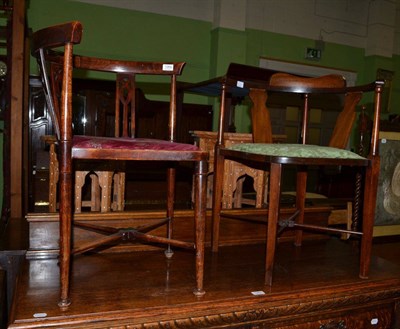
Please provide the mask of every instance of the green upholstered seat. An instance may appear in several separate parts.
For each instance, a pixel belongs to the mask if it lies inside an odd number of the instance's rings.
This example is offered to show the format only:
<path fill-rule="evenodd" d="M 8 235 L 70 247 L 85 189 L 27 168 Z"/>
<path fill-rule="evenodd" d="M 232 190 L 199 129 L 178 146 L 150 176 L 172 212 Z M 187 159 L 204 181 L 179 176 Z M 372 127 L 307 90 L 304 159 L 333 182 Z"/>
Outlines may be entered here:
<path fill-rule="evenodd" d="M 325 146 L 294 144 L 277 144 L 255 143 L 242 143 L 233 145 L 228 149 L 249 153 L 266 155 L 270 156 L 289 157 L 315 158 L 346 159 L 366 159 L 359 155 L 348 150 Z"/>

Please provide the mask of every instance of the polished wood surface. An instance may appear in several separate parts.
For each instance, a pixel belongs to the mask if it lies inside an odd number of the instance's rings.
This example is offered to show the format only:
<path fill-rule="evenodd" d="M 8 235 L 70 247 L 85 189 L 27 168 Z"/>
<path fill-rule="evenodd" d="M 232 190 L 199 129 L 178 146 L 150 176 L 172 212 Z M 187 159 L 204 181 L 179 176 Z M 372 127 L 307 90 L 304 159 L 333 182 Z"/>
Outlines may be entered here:
<path fill-rule="evenodd" d="M 306 241 L 301 248 L 297 248 L 291 243 L 282 243 L 277 246 L 276 278 L 272 287 L 263 285 L 265 244 L 221 247 L 219 253 L 206 252 L 205 295 L 199 299 L 191 293 L 190 284 L 195 273 L 191 254 L 184 251 L 177 251 L 171 260 L 166 260 L 161 251 L 132 252 L 114 255 L 104 254 L 92 254 L 75 256 L 73 262 L 74 269 L 71 286 L 71 295 L 74 301 L 68 310 L 62 311 L 57 306 L 59 284 L 57 259 L 26 260 L 20 277 L 9 328 L 219 328 L 343 328 L 326 326 L 344 322 L 347 328 L 398 328 L 400 316 L 398 307 L 400 295 L 400 253 L 399 242 L 375 244 L 369 280 L 362 280 L 357 277 L 359 252 L 353 241 L 346 242 L 333 238 L 328 240 Z M 378 325 L 371 325 L 372 319 L 378 319 Z"/>
<path fill-rule="evenodd" d="M 265 239 L 266 224 L 264 219 L 267 214 L 267 209 L 230 209 L 225 211 L 224 215 L 237 220 L 222 220 L 223 232 L 220 239 L 220 244 L 225 246 L 263 243 Z M 53 258 L 58 257 L 59 247 L 58 233 L 59 229 L 58 213 L 32 213 L 27 215 L 27 222 L 29 226 L 29 244 L 26 255 L 28 259 Z M 74 215 L 76 221 L 93 225 L 117 228 L 123 226 L 134 227 L 148 225 L 165 218 L 165 211 L 152 210 L 144 211 L 131 211 L 103 213 L 99 218 L 99 213 L 89 212 Z M 193 210 L 176 210 L 174 220 L 174 238 L 185 241 L 193 241 L 194 234 L 193 216 Z M 305 215 L 305 222 L 311 225 L 327 225 L 333 207 L 325 205 L 307 207 Z M 84 230 L 77 228 L 73 233 L 73 246 L 79 247 L 103 236 L 95 231 Z M 98 252 L 122 252 L 144 250 L 154 250 L 155 246 L 130 243 L 112 245 L 108 248 L 99 248 Z M 207 211 L 205 245 L 211 246 L 211 211 Z M 293 241 L 294 231 L 288 230 L 279 237 L 280 241 Z M 304 237 L 308 239 L 327 238 L 317 232 L 307 232 Z M 282 218 L 292 217 L 294 209 L 290 207 L 282 210 Z M 165 228 L 161 227 L 152 232 L 161 236 L 165 235 Z"/>

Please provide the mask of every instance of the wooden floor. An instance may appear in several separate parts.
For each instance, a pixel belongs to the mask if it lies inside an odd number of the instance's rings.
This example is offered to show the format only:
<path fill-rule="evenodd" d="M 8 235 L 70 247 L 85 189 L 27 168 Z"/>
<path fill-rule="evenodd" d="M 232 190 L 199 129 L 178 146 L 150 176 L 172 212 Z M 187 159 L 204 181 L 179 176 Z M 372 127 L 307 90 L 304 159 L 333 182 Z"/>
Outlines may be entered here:
<path fill-rule="evenodd" d="M 351 243 L 332 238 L 326 240 L 306 241 L 300 249 L 287 242 L 279 244 L 275 263 L 273 288 L 263 286 L 265 245 L 253 245 L 222 247 L 217 255 L 207 251 L 206 258 L 205 286 L 206 294 L 201 298 L 194 297 L 192 290 L 195 284 L 193 253 L 176 250 L 172 260 L 168 261 L 161 250 L 115 254 L 94 254 L 77 256 L 74 260 L 71 296 L 72 304 L 67 310 L 61 311 L 58 307 L 58 268 L 56 259 L 38 260 L 26 260 L 18 284 L 10 328 L 198 328 L 213 327 L 236 328 L 278 328 L 271 322 L 275 318 L 293 319 L 303 314 L 316 314 L 317 309 L 321 318 L 330 318 L 334 312 L 354 312 L 350 309 L 367 302 L 376 305 L 400 298 L 400 242 L 375 243 L 370 277 L 367 281 L 358 278 L 358 249 Z M 301 321 L 311 321 L 308 315 Z M 289 325 L 280 328 L 293 328 Z M 391 328 L 386 325 L 378 328 Z"/>

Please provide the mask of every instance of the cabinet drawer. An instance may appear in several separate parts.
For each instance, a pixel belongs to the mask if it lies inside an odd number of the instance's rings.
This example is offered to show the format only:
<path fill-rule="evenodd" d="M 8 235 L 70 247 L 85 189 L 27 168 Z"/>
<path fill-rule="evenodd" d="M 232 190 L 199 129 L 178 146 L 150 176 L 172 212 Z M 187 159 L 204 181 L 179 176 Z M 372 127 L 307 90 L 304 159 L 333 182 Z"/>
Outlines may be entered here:
<path fill-rule="evenodd" d="M 264 327 L 263 325 L 253 327 L 254 329 L 258 328 L 293 329 L 293 328 L 300 329 L 382 329 L 389 329 L 393 328 L 394 315 L 393 317 L 394 309 L 394 305 L 391 303 L 384 305 L 377 305 L 373 307 L 358 309 L 348 310 L 341 312 L 333 312 L 330 314 L 326 314 L 316 315 L 305 318 L 292 319 L 285 323 L 277 324 L 274 326 L 269 325 Z"/>
<path fill-rule="evenodd" d="M 365 312 L 360 311 L 358 315 L 358 310 L 354 311 L 353 315 L 349 315 L 344 318 L 342 317 L 331 320 L 325 321 L 319 321 L 322 323 L 314 328 L 329 329 L 355 329 L 360 328 L 367 329 L 371 328 L 376 329 L 388 329 L 392 328 L 392 307 L 385 307 L 387 308 L 382 308 Z"/>

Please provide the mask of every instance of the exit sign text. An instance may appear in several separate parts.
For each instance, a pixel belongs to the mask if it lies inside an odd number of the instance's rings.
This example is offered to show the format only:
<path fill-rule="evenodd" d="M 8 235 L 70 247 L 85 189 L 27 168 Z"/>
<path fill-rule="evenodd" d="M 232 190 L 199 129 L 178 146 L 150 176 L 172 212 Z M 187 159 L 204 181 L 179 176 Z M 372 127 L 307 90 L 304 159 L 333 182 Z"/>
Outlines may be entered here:
<path fill-rule="evenodd" d="M 321 51 L 320 49 L 312 48 L 306 48 L 306 53 L 305 57 L 306 59 L 315 60 L 320 60 L 321 58 Z"/>

